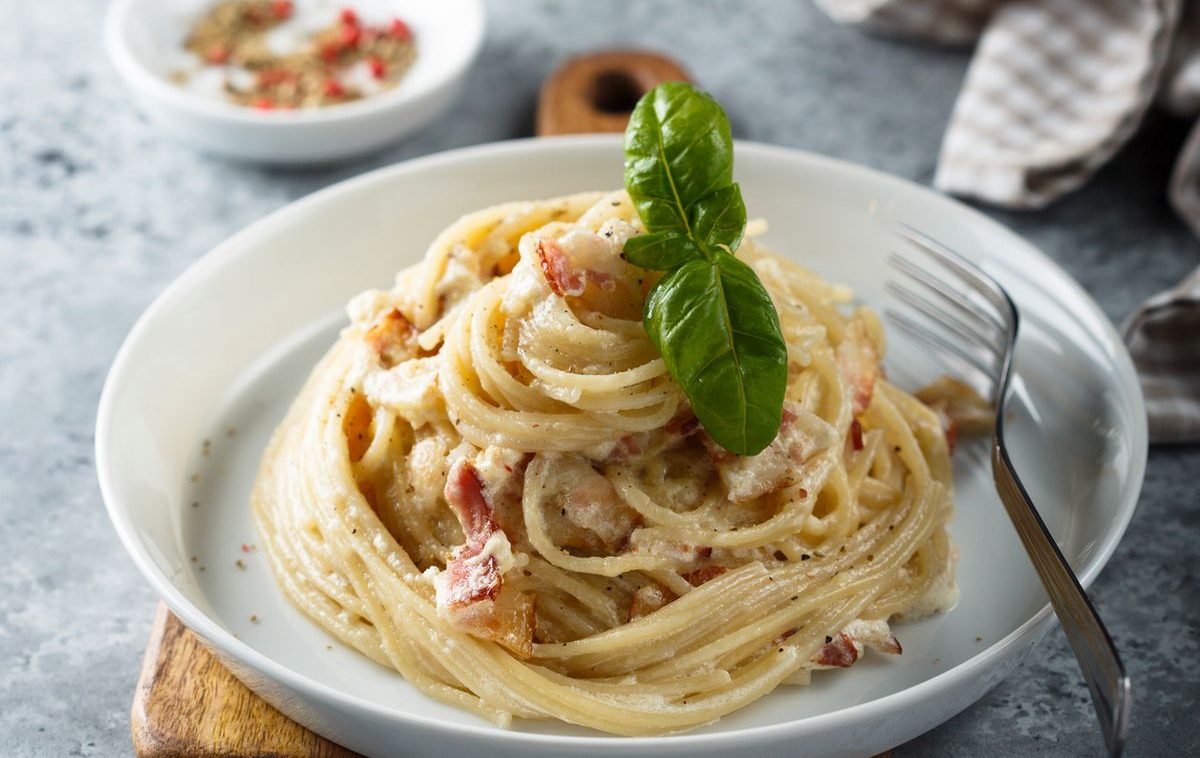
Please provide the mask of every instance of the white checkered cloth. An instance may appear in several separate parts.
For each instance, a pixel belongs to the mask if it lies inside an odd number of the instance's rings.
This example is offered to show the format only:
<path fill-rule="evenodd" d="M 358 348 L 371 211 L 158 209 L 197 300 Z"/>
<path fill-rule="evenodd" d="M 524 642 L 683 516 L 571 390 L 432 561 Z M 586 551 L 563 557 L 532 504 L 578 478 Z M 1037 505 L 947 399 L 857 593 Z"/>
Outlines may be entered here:
<path fill-rule="evenodd" d="M 1200 440 L 1200 267 L 1175 288 L 1151 297 L 1132 315 L 1123 328 L 1126 341 L 1137 366 L 1146 401 L 1151 431 L 1151 441 L 1157 443 L 1180 443 Z"/>
<path fill-rule="evenodd" d="M 1133 135 L 1149 107 L 1156 102 L 1179 116 L 1200 117 L 1200 0 L 1185 4 L 1185 0 L 815 0 L 833 19 L 874 31 L 952 44 L 978 43 L 943 140 L 934 184 L 940 189 L 1010 208 L 1037 209 L 1083 184 Z M 1199 268 L 1184 283 L 1145 302 L 1125 325 L 1126 339 L 1139 370 L 1148 405 L 1152 442 L 1200 441 L 1200 272 Z M 1182 217 L 1200 237 L 1200 123 L 1196 124 L 1178 161 L 1171 180 L 1170 199 Z"/>

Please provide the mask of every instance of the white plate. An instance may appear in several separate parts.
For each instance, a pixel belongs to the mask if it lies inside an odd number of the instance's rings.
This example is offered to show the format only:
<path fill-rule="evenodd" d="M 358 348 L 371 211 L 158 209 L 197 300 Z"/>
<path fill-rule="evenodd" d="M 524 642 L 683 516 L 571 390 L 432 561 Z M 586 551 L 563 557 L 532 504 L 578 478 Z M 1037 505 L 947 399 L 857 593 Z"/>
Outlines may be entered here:
<path fill-rule="evenodd" d="M 112 522 L 138 567 L 176 613 L 249 685 L 292 718 L 357 751 L 380 756 L 403 749 L 442 755 L 595 755 L 617 748 L 625 755 L 706 755 L 749 749 L 767 754 L 862 755 L 893 747 L 943 722 L 992 688 L 1046 631 L 1052 618 L 1042 590 L 991 486 L 981 446 L 968 445 L 956 461 L 957 513 L 952 530 L 962 554 L 958 575 L 963 599 L 953 612 L 897 629 L 906 653 L 894 661 L 869 658 L 845 672 L 819 673 L 809 688 L 784 688 L 716 724 L 684 735 L 645 739 L 612 738 L 561 724 L 530 721 L 508 732 L 418 694 L 398 675 L 345 648 L 289 606 L 273 582 L 263 556 L 239 547 L 257 541 L 246 503 L 262 446 L 311 367 L 337 334 L 344 301 L 364 288 L 389 286 L 397 269 L 416 262 L 437 232 L 465 212 L 502 201 L 621 186 L 622 154 L 617 137 L 582 137 L 510 142 L 456 151 L 379 170 L 300 200 L 248 228 L 202 258 L 152 304 L 123 345 L 104 389 L 97 426 L 97 467 Z M 1108 559 L 1132 515 L 1143 476 L 1147 441 L 1142 400 L 1129 358 L 1104 315 L 1066 273 L 1021 239 L 977 212 L 913 184 L 850 165 L 786 149 L 739 143 L 736 169 L 751 215 L 770 219 L 766 243 L 832 279 L 852 285 L 866 303 L 881 303 L 890 222 L 903 219 L 973 258 L 1007 287 L 1022 312 L 1011 450 L 1034 499 L 1086 586 Z M 904 385 L 938 372 L 927 356 L 892 333 L 889 368 Z"/>

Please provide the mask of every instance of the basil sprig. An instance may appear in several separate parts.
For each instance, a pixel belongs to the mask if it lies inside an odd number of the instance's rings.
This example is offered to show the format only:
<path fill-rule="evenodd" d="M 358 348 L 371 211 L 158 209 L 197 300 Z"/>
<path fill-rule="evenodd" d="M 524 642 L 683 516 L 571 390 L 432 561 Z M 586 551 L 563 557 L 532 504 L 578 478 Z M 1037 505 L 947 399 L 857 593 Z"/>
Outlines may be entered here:
<path fill-rule="evenodd" d="M 746 456 L 760 452 L 778 435 L 787 380 L 787 353 L 773 301 L 752 269 L 732 254 L 742 239 L 747 217 L 739 186 L 732 181 L 733 147 L 728 120 L 719 104 L 710 96 L 688 84 L 676 82 L 659 85 L 645 94 L 634 108 L 625 136 L 625 185 L 647 232 L 629 239 L 622 250 L 626 259 L 639 267 L 666 272 L 648 294 L 643 323 L 671 373 L 685 391 L 701 424 L 717 443 L 732 452 Z"/>

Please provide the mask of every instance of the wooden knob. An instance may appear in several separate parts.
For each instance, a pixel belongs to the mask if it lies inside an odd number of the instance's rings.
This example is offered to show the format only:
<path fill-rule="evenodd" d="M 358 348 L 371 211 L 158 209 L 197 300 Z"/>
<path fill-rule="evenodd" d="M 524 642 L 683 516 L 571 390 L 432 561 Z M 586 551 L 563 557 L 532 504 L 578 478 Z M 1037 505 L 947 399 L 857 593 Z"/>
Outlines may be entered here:
<path fill-rule="evenodd" d="M 550 75 L 541 87 L 536 118 L 536 132 L 538 136 L 623 131 L 635 104 L 644 93 L 660 83 L 670 81 L 692 81 L 679 63 L 665 56 L 646 51 L 625 49 L 606 51 L 579 56 L 569 59 Z"/>

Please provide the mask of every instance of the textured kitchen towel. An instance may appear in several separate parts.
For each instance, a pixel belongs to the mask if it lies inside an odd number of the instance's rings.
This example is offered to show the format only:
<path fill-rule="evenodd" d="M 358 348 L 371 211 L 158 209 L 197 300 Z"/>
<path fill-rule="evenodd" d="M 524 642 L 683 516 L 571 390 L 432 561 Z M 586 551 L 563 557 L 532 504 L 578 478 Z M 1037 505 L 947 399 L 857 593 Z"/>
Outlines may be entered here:
<path fill-rule="evenodd" d="M 1125 337 L 1140 376 L 1149 416 L 1152 443 L 1186 442 L 1200 439 L 1200 267 L 1179 285 L 1148 300 L 1124 325 Z"/>
<path fill-rule="evenodd" d="M 943 190 L 1009 207 L 1039 208 L 1086 181 L 1133 133 L 1154 96 L 1167 59 L 1181 0 L 862 0 L 816 0 L 834 19 L 874 30 L 953 43 L 978 39 L 976 50 L 946 132 L 934 184 Z"/>
<path fill-rule="evenodd" d="M 1177 115 L 1194 118 L 1200 113 L 1200 0 L 1188 4 L 1182 20 L 1183 0 L 816 0 L 834 19 L 872 30 L 948 43 L 979 41 L 944 137 L 934 182 L 940 189 L 1012 208 L 1040 208 L 1084 183 L 1129 139 L 1155 100 Z M 1126 324 L 1126 338 L 1139 369 L 1155 441 L 1200 441 L 1200 274 L 1194 274 L 1180 285 L 1145 302 Z M 1171 204 L 1200 237 L 1200 124 L 1196 124 L 1176 165 L 1169 189 Z"/>
<path fill-rule="evenodd" d="M 990 15 L 1004 0 L 815 0 L 835 20 L 843 23 L 856 24 L 873 31 L 917 37 L 943 43 L 960 44 L 974 41 L 983 28 Z"/>
<path fill-rule="evenodd" d="M 975 197 L 1009 207 L 1041 207 L 1085 182 L 1134 133 L 1153 97 L 1167 57 L 1178 8 L 1177 0 L 1017 0 L 999 6 L 982 34 L 943 142 L 934 185 L 947 191 Z"/>

